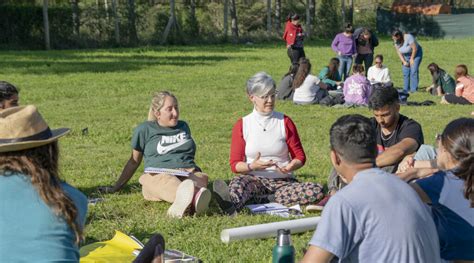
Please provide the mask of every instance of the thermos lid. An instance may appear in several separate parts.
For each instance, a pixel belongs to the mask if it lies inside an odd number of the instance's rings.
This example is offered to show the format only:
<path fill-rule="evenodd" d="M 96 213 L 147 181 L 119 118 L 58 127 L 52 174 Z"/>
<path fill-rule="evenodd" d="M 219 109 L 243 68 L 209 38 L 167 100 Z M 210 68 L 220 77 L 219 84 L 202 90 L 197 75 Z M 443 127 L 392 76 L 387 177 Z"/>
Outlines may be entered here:
<path fill-rule="evenodd" d="M 283 235 L 290 235 L 291 233 L 292 232 L 288 229 L 279 229 L 277 233 L 278 233 L 278 236 Z"/>
<path fill-rule="evenodd" d="M 277 245 L 280 246 L 287 246 L 292 244 L 291 239 L 291 233 L 289 229 L 279 229 L 277 232 Z"/>

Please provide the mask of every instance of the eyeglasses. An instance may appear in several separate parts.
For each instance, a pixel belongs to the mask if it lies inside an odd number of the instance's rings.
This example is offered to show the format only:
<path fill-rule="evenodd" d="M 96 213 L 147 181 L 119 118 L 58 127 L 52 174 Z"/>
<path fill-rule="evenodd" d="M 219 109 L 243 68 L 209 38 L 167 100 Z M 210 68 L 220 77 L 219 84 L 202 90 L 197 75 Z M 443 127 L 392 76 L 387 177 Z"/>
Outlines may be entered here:
<path fill-rule="evenodd" d="M 380 61 L 375 61 L 375 64 L 382 64 L 382 62 Z"/>
<path fill-rule="evenodd" d="M 272 100 L 275 99 L 276 93 L 272 93 L 270 94 L 269 94 L 261 96 L 256 96 L 259 98 L 265 101 L 269 99 L 270 97 Z"/>
<path fill-rule="evenodd" d="M 436 134 L 435 138 L 437 142 L 441 141 L 443 139 L 443 135 L 441 134 Z"/>

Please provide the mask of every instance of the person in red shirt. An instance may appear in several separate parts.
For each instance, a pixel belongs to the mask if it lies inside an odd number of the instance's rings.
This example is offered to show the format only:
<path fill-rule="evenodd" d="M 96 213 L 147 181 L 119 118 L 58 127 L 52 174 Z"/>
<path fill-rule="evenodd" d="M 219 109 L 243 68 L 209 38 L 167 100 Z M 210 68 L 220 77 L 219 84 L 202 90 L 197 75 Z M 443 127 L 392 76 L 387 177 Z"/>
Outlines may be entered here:
<path fill-rule="evenodd" d="M 230 164 L 232 172 L 238 174 L 231 181 L 228 187 L 223 180 L 216 180 L 213 185 L 216 200 L 219 204 L 224 213 L 231 215 L 243 208 L 248 201 L 253 200 L 260 203 L 259 197 L 266 196 L 269 201 L 273 201 L 285 205 L 293 205 L 298 204 L 305 205 L 318 202 L 324 197 L 321 184 L 309 182 L 301 183 L 294 177 L 294 171 L 302 167 L 307 159 L 295 125 L 291 119 L 282 113 L 274 111 L 276 90 L 275 83 L 271 77 L 264 72 L 259 72 L 249 79 L 247 83 L 247 95 L 253 106 L 253 111 L 236 122 L 232 131 L 232 139 L 230 153 Z"/>
<path fill-rule="evenodd" d="M 292 13 L 288 15 L 284 33 L 282 38 L 286 41 L 287 53 L 292 65 L 297 64 L 300 58 L 305 56 L 303 44 L 305 34 L 304 34 L 302 26 L 301 27 L 299 17 L 296 13 Z"/>

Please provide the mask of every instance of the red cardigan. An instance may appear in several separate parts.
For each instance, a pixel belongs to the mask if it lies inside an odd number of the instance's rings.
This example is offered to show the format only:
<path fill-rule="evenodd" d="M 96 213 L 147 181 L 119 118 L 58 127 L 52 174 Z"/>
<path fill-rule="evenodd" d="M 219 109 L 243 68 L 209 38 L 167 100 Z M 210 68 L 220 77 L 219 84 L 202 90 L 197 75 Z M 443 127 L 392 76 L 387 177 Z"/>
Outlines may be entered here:
<path fill-rule="evenodd" d="M 289 21 L 287 21 L 285 26 L 285 30 L 283 35 L 283 39 L 286 41 L 287 45 L 292 45 L 295 43 L 297 34 L 302 33 L 303 33 L 303 29 L 302 29 L 301 25 L 296 26 Z"/>
<path fill-rule="evenodd" d="M 237 173 L 236 168 L 237 163 L 246 161 L 245 151 L 245 147 L 246 143 L 243 137 L 243 122 L 241 117 L 236 123 L 233 128 L 232 133 L 232 138 L 230 152 L 230 163 L 231 169 L 233 173 Z M 304 150 L 302 145 L 295 125 L 291 119 L 285 115 L 284 118 L 284 123 L 286 135 L 286 142 L 288 146 L 288 150 L 292 159 L 296 159 L 300 160 L 305 165 L 306 158 Z"/>

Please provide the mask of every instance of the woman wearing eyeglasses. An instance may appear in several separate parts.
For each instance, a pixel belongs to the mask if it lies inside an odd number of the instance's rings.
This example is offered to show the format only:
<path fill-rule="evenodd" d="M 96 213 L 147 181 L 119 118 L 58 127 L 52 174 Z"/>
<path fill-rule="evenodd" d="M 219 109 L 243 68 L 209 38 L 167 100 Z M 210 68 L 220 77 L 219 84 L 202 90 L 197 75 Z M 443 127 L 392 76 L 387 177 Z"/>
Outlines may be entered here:
<path fill-rule="evenodd" d="M 457 262 L 474 260 L 474 216 L 474 119 L 470 118 L 461 118 L 453 121 L 448 124 L 441 135 L 437 137 L 438 147 L 436 165 L 440 171 L 431 176 L 420 179 L 415 182 L 413 186 L 423 201 L 431 206 L 432 215 L 437 228 L 440 241 L 441 257 L 446 260 Z"/>
<path fill-rule="evenodd" d="M 247 202 L 258 197 L 272 195 L 269 200 L 285 205 L 299 204 L 304 205 L 316 202 L 323 198 L 322 185 L 314 183 L 299 183 L 294 176 L 294 171 L 302 167 L 307 159 L 295 125 L 291 119 L 282 113 L 274 111 L 275 103 L 275 83 L 269 75 L 260 71 L 247 81 L 247 95 L 253 106 L 253 111 L 237 121 L 233 128 L 230 156 L 230 164 L 232 172 L 238 174 L 233 178 L 228 187 L 223 180 L 215 181 L 213 187 L 216 194 L 216 199 L 224 213 L 231 214 L 242 209 Z"/>

